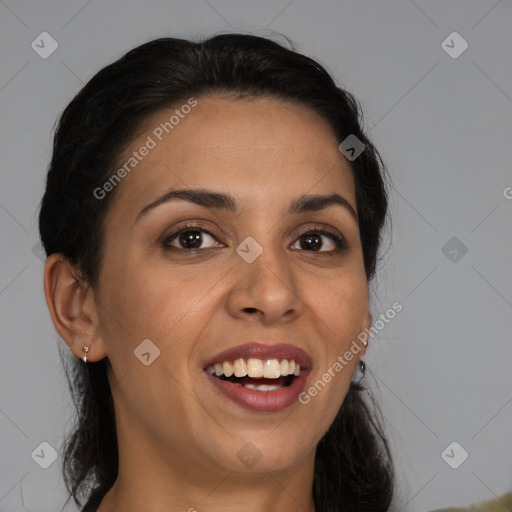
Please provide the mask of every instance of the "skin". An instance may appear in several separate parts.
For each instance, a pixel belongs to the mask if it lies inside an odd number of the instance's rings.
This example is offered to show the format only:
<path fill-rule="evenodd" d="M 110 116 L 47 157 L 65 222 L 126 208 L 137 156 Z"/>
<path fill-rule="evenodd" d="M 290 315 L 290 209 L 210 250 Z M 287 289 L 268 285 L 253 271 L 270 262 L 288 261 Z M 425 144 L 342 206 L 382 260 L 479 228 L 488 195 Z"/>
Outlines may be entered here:
<path fill-rule="evenodd" d="M 198 104 L 118 185 L 106 219 L 103 257 L 98 288 L 93 290 L 74 278 L 69 264 L 59 254 L 48 257 L 45 268 L 45 294 L 56 329 L 78 358 L 84 345 L 90 345 L 89 362 L 108 357 L 112 368 L 109 375 L 115 406 L 120 456 L 119 478 L 104 499 L 98 511 L 239 511 L 314 511 L 312 488 L 315 448 L 341 407 L 362 350 L 306 406 L 298 403 L 278 413 L 251 412 L 226 399 L 204 378 L 204 362 L 224 349 L 252 341 L 292 343 L 310 354 L 313 367 L 306 386 L 307 390 L 350 346 L 359 333 L 371 326 L 366 278 L 357 222 L 343 206 L 332 205 L 318 212 L 284 215 L 291 201 L 304 194 L 340 194 L 356 209 L 355 191 L 349 163 L 338 149 L 339 142 L 327 122 L 304 106 L 270 99 L 236 100 L 221 96 L 197 97 Z M 183 200 L 161 204 L 136 221 L 139 211 L 171 189 L 204 188 L 232 195 L 241 206 L 238 213 L 206 208 Z M 203 234 L 203 245 L 195 253 L 181 249 L 176 238 L 174 250 L 162 246 L 162 239 L 185 227 L 188 219 L 199 223 L 225 246 L 215 247 L 213 238 Z M 349 246 L 337 254 L 330 236 L 319 236 L 320 252 L 300 248 L 301 235 L 317 225 L 343 235 Z M 146 130 L 119 160 L 120 164 L 146 141 L 152 130 L 172 114 L 171 108 L 147 119 Z M 147 337 L 160 349 L 160 356 L 149 366 L 142 365 L 132 352 Z M 263 253 L 249 265 L 234 250 L 249 235 L 263 248 Z M 261 452 L 261 458 L 251 468 L 244 465 L 236 453 L 250 442 Z"/>

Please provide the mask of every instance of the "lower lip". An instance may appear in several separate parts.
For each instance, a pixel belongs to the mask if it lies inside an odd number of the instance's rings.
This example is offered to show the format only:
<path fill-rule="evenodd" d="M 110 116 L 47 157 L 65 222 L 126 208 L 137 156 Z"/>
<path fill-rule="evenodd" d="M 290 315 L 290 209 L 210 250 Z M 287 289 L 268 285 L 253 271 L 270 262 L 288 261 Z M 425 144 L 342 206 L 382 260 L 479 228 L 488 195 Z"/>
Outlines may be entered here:
<path fill-rule="evenodd" d="M 277 390 L 267 391 L 263 391 L 253 390 L 218 378 L 210 374 L 205 371 L 204 373 L 211 383 L 228 398 L 239 405 L 250 410 L 260 412 L 275 412 L 280 411 L 289 407 L 298 401 L 298 397 L 303 390 L 305 386 L 309 371 L 301 370 L 300 375 L 294 379 L 290 385 Z"/>

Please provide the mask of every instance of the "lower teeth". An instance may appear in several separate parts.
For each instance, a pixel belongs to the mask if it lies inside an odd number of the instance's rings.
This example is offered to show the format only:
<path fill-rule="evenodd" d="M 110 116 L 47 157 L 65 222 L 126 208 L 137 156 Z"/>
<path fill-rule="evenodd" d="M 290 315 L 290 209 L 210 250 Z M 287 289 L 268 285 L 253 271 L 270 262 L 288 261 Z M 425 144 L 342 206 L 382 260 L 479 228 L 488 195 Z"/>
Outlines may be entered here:
<path fill-rule="evenodd" d="M 251 381 L 250 377 L 237 378 L 233 376 L 229 377 L 224 377 L 226 376 L 222 375 L 217 377 L 220 378 L 218 379 L 230 382 L 235 385 L 244 387 L 252 390 L 263 391 L 272 391 L 281 389 L 290 385 L 296 377 L 290 375 L 284 378 L 274 379 L 279 381 L 279 382 L 264 384 L 263 383 L 257 384 Z M 265 379 L 269 381 L 271 379 Z"/>
<path fill-rule="evenodd" d="M 264 391 L 271 391 L 280 389 L 285 386 L 271 385 L 260 385 L 246 384 L 242 387 L 248 388 L 253 390 Z"/>

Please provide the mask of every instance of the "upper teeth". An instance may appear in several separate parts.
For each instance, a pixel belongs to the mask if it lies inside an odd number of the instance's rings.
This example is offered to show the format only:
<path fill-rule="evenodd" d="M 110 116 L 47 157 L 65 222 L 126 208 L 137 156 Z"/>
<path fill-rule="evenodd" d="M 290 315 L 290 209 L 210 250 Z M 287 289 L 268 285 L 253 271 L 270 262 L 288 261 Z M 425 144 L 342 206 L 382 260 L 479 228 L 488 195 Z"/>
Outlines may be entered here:
<path fill-rule="evenodd" d="M 246 376 L 254 378 L 278 378 L 282 376 L 293 375 L 297 376 L 300 375 L 300 365 L 296 364 L 294 360 L 282 359 L 284 360 L 272 359 L 264 360 L 253 358 L 249 358 L 246 362 L 242 357 L 233 362 L 227 361 L 220 363 L 216 363 L 207 367 L 207 372 L 213 375 L 219 376 L 223 375 L 229 377 L 233 375 L 236 377 L 242 377 Z"/>

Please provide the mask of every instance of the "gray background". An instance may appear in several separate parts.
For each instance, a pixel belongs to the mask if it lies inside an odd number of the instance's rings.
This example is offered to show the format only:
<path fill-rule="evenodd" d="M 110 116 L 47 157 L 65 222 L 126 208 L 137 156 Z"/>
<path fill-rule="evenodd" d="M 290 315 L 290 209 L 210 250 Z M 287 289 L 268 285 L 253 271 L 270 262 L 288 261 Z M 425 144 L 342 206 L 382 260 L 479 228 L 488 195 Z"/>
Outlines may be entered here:
<path fill-rule="evenodd" d="M 372 373 L 368 380 L 380 397 L 399 472 L 397 509 L 421 512 L 450 505 L 466 505 L 512 491 L 512 396 L 510 319 L 512 311 L 512 285 L 509 267 L 512 251 L 512 188 L 511 157 L 512 113 L 512 6 L 510 0 L 392 1 L 248 1 L 220 0 L 107 2 L 75 0 L 30 1 L 0 0 L 0 173 L 0 323 L 2 332 L 0 366 L 0 511 L 54 511 L 61 507 L 65 497 L 58 460 L 43 470 L 30 455 L 44 440 L 58 450 L 64 433 L 69 428 L 73 413 L 58 355 L 58 341 L 47 312 L 42 289 L 43 263 L 38 255 L 36 217 L 50 155 L 52 127 L 60 111 L 95 72 L 141 42 L 164 36 L 195 38 L 223 31 L 242 31 L 271 36 L 273 30 L 288 35 L 297 50 L 318 59 L 364 106 L 368 131 L 386 161 L 393 179 L 391 247 L 382 260 L 372 305 L 375 318 L 398 300 L 404 308 L 372 341 L 367 361 Z M 458 469 L 452 469 L 440 455 L 455 440 L 470 454 Z M 30 45 L 45 30 L 58 42 L 58 50 L 43 60 Z M 457 31 L 470 45 L 458 58 L 452 58 L 441 45 L 451 32 Z M 452 237 L 457 237 L 456 246 L 441 250 Z M 460 42 L 447 40 L 454 52 L 461 48 Z M 452 461 L 461 455 L 458 447 L 452 454 Z M 469 251 L 462 256 L 462 243 Z"/>

